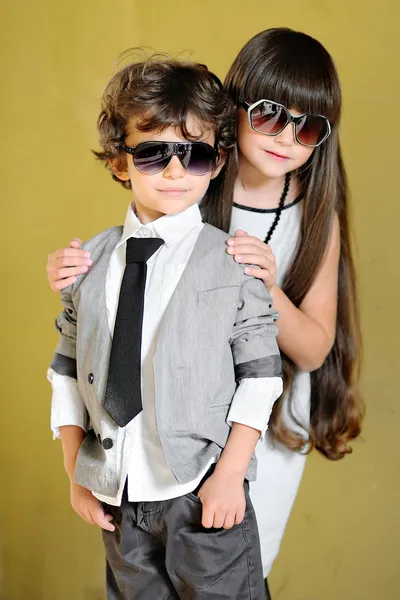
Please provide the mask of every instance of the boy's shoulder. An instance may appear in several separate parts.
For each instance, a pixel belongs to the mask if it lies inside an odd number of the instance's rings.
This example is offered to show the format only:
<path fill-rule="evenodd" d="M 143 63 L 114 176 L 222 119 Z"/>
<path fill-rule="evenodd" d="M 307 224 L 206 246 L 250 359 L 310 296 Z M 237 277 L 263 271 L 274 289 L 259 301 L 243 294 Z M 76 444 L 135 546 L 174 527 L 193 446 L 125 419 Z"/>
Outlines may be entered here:
<path fill-rule="evenodd" d="M 199 256 L 204 271 L 208 271 L 211 273 L 216 273 L 222 284 L 229 284 L 228 281 L 232 284 L 241 285 L 245 279 L 250 278 L 244 272 L 245 267 L 248 266 L 236 262 L 231 255 L 227 254 L 227 240 L 233 236 L 207 223 L 203 227 L 201 239 L 201 244 Z"/>
<path fill-rule="evenodd" d="M 97 234 L 91 238 L 83 244 L 82 249 L 90 251 L 93 262 L 96 262 L 101 255 L 108 250 L 113 249 L 116 245 L 120 239 L 122 234 L 123 229 L 122 226 L 116 226 L 107 229 Z"/>
<path fill-rule="evenodd" d="M 98 271 L 98 267 L 102 272 L 102 259 L 108 261 L 111 254 L 122 235 L 123 227 L 121 226 L 116 226 L 105 230 L 97 234 L 84 243 L 81 247 L 82 249 L 90 251 L 93 265 L 87 272 L 77 276 L 76 282 L 64 289 L 64 293 L 71 294 L 73 296 L 81 289 L 82 285 L 92 281 L 92 273 Z"/>
<path fill-rule="evenodd" d="M 232 237 L 232 236 L 210 224 L 205 223 L 203 229 L 203 236 L 212 243 L 216 245 L 222 243 L 220 241 L 225 242 Z"/>

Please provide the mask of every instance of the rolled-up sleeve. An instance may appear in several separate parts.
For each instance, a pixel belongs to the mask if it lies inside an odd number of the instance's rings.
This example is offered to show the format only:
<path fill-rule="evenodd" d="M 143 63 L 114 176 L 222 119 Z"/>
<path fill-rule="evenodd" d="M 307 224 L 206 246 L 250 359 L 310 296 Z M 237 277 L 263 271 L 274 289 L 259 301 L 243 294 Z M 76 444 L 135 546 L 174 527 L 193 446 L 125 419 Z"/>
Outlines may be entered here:
<path fill-rule="evenodd" d="M 277 341 L 278 329 L 275 323 L 278 318 L 278 313 L 272 307 L 272 300 L 262 281 L 254 278 L 249 278 L 241 286 L 240 304 L 238 310 L 230 341 L 235 368 L 235 377 L 238 382 L 243 379 L 256 378 L 273 378 L 282 376 L 282 366 Z"/>
<path fill-rule="evenodd" d="M 77 315 L 72 296 L 73 285 L 62 291 L 61 296 L 63 311 L 57 318 L 55 324 L 59 334 L 59 341 L 50 366 L 47 373 L 47 377 L 52 386 L 51 425 L 54 437 L 60 437 L 59 427 L 67 425 L 79 426 L 86 431 L 88 427 L 88 413 L 79 391 L 77 380 L 76 353 L 77 323 Z"/>
<path fill-rule="evenodd" d="M 242 379 L 239 384 L 231 404 L 227 419 L 229 426 L 234 422 L 251 427 L 260 431 L 262 438 L 267 429 L 272 409 L 275 402 L 280 396 L 283 390 L 283 383 L 281 377 L 260 377 L 262 378 Z"/>
<path fill-rule="evenodd" d="M 52 386 L 51 421 L 51 428 L 54 438 L 60 438 L 60 433 L 59 429 L 61 426 L 72 425 L 77 426 L 87 431 L 89 423 L 88 412 L 79 392 L 78 385 L 76 380 L 68 376 L 58 374 L 52 369 L 48 369 L 47 378 L 50 382 Z"/>
<path fill-rule="evenodd" d="M 61 300 L 64 308 L 60 315 L 56 318 L 55 325 L 59 333 L 59 341 L 50 366 L 56 373 L 77 379 L 76 358 L 77 319 L 76 311 L 71 294 L 71 287 L 69 287 L 61 293 Z"/>

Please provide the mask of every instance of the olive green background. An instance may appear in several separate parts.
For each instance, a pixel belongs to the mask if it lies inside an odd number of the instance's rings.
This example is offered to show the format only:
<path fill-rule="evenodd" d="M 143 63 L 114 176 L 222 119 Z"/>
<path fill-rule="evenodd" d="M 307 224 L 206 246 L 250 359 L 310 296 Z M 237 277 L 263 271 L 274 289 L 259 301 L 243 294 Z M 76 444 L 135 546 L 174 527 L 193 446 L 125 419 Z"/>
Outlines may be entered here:
<path fill-rule="evenodd" d="M 46 286 L 45 265 L 47 254 L 76 235 L 87 238 L 102 229 L 122 222 L 130 195 L 116 185 L 88 151 L 97 145 L 95 124 L 101 91 L 112 73 L 115 57 L 126 48 L 144 45 L 175 54 L 183 50 L 223 76 L 240 48 L 257 31 L 272 26 L 289 26 L 314 35 L 326 45 L 336 60 L 344 91 L 343 147 L 351 184 L 365 351 L 363 385 L 368 410 L 362 439 L 356 443 L 354 455 L 334 464 L 312 454 L 271 580 L 273 600 L 395 600 L 400 598 L 399 537 L 399 337 L 399 240 L 400 201 L 398 189 L 399 155 L 399 10 L 397 1 L 356 0 L 272 2 L 203 0 L 199 2 L 72 0 L 65 2 L 3 0 L 0 8 L 1 78 L 0 112 L 1 126 L 1 342 L 0 516 L 2 600 L 100 600 L 104 598 L 103 557 L 99 531 L 80 521 L 69 507 L 67 479 L 63 471 L 60 443 L 52 441 L 49 429 L 50 387 L 44 376 L 57 338 L 51 322 L 59 310 L 59 298 Z"/>

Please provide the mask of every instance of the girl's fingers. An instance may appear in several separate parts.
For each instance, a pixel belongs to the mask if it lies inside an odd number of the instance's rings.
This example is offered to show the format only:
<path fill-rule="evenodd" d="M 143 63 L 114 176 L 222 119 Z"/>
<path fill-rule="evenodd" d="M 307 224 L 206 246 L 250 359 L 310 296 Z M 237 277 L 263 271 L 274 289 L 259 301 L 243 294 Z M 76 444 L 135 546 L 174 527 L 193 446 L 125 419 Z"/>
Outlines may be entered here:
<path fill-rule="evenodd" d="M 62 248 L 49 255 L 49 259 L 51 257 L 52 260 L 65 257 L 81 257 L 90 258 L 90 252 L 82 249 L 78 248 Z"/>
<path fill-rule="evenodd" d="M 58 280 L 50 284 L 50 286 L 53 291 L 58 292 L 62 290 L 76 282 L 77 278 L 74 276 L 65 279 L 59 280 Z"/>
<path fill-rule="evenodd" d="M 267 281 L 272 277 L 272 273 L 266 269 L 257 269 L 257 267 L 246 267 L 244 271 L 247 275 L 252 275 L 250 276 L 255 277 L 258 279 L 262 279 L 263 281 Z"/>
<path fill-rule="evenodd" d="M 86 266 L 92 266 L 92 261 L 90 258 L 78 256 L 63 256 L 58 258 L 54 259 L 48 261 L 49 270 L 53 271 L 64 268 Z"/>
<path fill-rule="evenodd" d="M 80 247 L 82 244 L 82 240 L 79 239 L 81 238 L 73 238 L 70 242 L 69 244 L 70 248 L 80 248 Z"/>
<path fill-rule="evenodd" d="M 258 246 L 254 244 L 248 244 L 229 246 L 226 250 L 228 254 L 232 255 L 237 254 L 258 254 L 267 257 L 274 261 L 274 256 L 270 249 L 266 246 Z"/>
<path fill-rule="evenodd" d="M 269 284 L 273 283 L 274 279 L 274 278 L 273 274 L 269 271 L 264 269 L 256 268 L 246 267 L 245 272 L 246 274 L 264 281 L 264 283 Z"/>
<path fill-rule="evenodd" d="M 274 263 L 267 257 L 263 255 L 253 254 L 237 254 L 234 256 L 234 260 L 239 263 L 244 264 L 255 265 L 260 267 L 264 269 L 273 270 L 274 268 Z"/>
<path fill-rule="evenodd" d="M 234 237 L 227 240 L 227 246 L 240 246 L 244 244 L 249 244 L 253 245 L 267 249 L 271 251 L 270 245 L 265 244 L 265 242 L 258 238 L 253 236 L 250 236 L 246 234 L 239 237 Z"/>
<path fill-rule="evenodd" d="M 89 268 L 86 264 L 78 267 L 68 267 L 56 270 L 51 273 L 51 279 L 54 283 L 59 280 L 78 275 L 87 272 Z"/>

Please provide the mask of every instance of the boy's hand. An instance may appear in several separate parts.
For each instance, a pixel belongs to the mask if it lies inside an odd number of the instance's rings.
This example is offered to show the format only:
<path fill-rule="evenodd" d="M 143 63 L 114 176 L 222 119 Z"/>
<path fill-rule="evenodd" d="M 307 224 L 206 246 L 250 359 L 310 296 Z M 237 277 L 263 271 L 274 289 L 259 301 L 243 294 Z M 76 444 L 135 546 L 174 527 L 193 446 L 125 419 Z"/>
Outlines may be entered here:
<path fill-rule="evenodd" d="M 115 530 L 115 526 L 111 523 L 112 515 L 105 514 L 100 503 L 89 490 L 71 481 L 70 486 L 70 491 L 71 505 L 80 517 L 92 525 L 97 525 L 103 529 L 112 532 Z"/>
<path fill-rule="evenodd" d="M 50 286 L 53 291 L 58 292 L 76 282 L 76 276 L 87 272 L 92 263 L 90 256 L 90 252 L 80 249 L 82 243 L 80 239 L 76 238 L 70 241 L 69 248 L 60 249 L 48 255 L 46 267 L 48 280 Z"/>
<path fill-rule="evenodd" d="M 246 501 L 244 491 L 244 477 L 230 476 L 215 471 L 205 482 L 199 490 L 198 495 L 203 505 L 202 524 L 205 528 L 221 528 L 230 529 L 236 524 L 240 524 L 243 520 L 246 507 Z"/>

